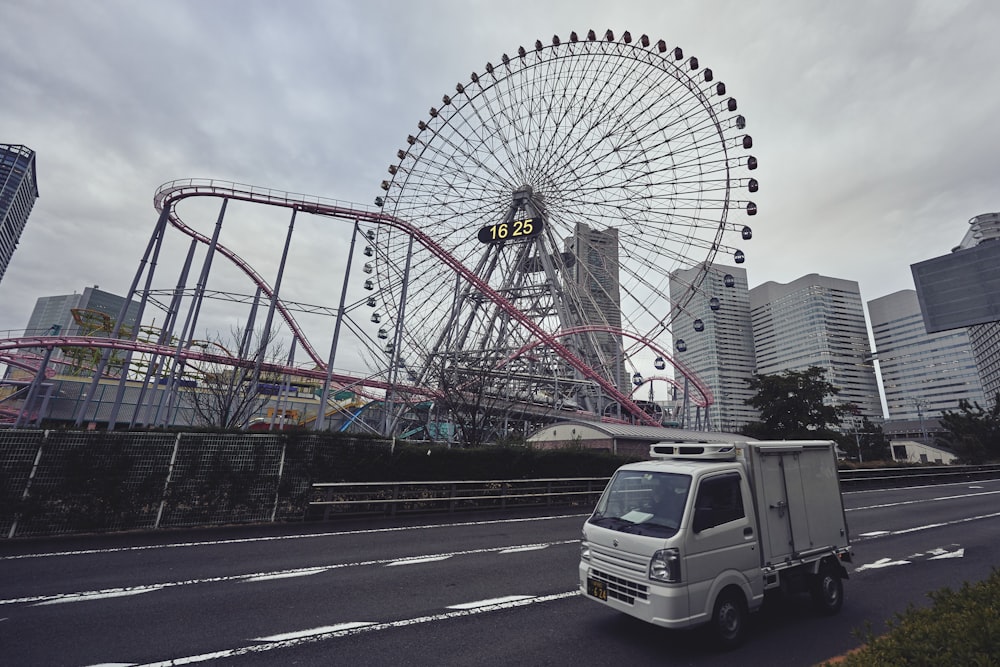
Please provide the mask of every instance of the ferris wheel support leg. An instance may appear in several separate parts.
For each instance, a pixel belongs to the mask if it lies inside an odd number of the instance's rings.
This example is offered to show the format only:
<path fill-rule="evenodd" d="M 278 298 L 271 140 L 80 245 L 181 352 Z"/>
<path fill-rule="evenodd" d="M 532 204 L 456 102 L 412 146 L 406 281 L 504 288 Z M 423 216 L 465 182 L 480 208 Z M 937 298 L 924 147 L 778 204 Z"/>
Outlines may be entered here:
<path fill-rule="evenodd" d="M 325 425 L 328 399 L 334 364 L 343 319 L 345 312 L 345 304 L 354 250 L 357 236 L 359 232 L 359 224 L 355 218 L 349 249 L 342 290 L 326 369 L 317 416 L 313 423 L 313 430 L 318 431 L 325 430 Z"/>
<path fill-rule="evenodd" d="M 392 401 L 393 389 L 397 382 L 401 339 L 402 333 L 402 324 L 405 320 L 405 313 L 413 250 L 414 238 L 410 235 L 407 256 L 404 269 L 397 321 L 394 334 L 394 347 L 390 357 L 390 364 L 384 408 L 383 412 L 385 421 L 383 431 L 383 437 L 387 437 L 394 432 L 400 415 L 393 413 L 393 405 Z"/>

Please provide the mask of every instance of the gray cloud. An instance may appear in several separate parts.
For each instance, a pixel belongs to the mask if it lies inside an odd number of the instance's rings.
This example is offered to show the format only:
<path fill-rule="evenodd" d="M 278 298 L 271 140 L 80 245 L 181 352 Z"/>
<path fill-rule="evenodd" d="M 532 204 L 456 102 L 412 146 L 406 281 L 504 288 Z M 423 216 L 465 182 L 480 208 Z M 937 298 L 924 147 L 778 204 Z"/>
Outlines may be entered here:
<path fill-rule="evenodd" d="M 643 32 L 681 46 L 714 69 L 740 103 L 761 162 L 755 237 L 745 248 L 751 285 L 771 279 L 786 283 L 809 271 L 859 281 L 867 299 L 912 286 L 908 264 L 946 252 L 961 239 L 970 216 L 997 209 L 995 147 L 1000 145 L 1000 126 L 991 119 L 1000 89 L 992 42 L 1000 29 L 1000 10 L 991 2 L 821 2 L 592 2 L 292 2 L 238 1 L 143 3 L 119 1 L 8 0 L 0 10 L 6 36 L 0 44 L 1 141 L 26 144 L 37 152 L 41 196 L 0 290 L 0 330 L 23 328 L 37 296 L 71 292 L 92 284 L 124 292 L 155 222 L 151 196 L 159 184 L 179 177 L 218 178 L 370 205 L 397 149 L 445 92 L 519 46 L 586 29 Z M 302 219 L 286 284 L 290 299 L 335 306 L 346 260 L 349 223 Z M 287 223 L 286 215 L 242 210 L 243 225 L 231 235 L 234 249 L 270 277 Z M 218 270 L 218 289 L 251 292 L 237 275 Z M 318 349 L 329 345 L 329 320 L 311 321 Z M 211 228 L 215 213 L 207 208 L 190 210 L 203 232 Z M 175 240 L 163 265 L 178 266 L 187 245 Z"/>

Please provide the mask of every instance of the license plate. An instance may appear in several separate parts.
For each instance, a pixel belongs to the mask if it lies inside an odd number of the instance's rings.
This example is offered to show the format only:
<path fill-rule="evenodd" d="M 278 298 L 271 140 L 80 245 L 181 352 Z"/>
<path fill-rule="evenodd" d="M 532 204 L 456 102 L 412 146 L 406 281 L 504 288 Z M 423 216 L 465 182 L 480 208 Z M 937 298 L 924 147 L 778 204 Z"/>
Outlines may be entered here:
<path fill-rule="evenodd" d="M 589 577 L 587 580 L 587 594 L 603 601 L 607 601 L 608 596 L 606 583 Z"/>

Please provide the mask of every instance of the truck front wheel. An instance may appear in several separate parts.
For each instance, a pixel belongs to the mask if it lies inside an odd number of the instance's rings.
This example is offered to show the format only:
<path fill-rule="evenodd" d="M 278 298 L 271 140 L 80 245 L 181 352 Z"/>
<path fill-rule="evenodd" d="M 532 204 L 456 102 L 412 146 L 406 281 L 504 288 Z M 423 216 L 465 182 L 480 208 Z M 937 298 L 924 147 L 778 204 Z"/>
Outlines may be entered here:
<path fill-rule="evenodd" d="M 843 584 L 840 574 L 835 566 L 826 564 L 820 567 L 819 571 L 813 578 L 811 585 L 811 594 L 814 605 L 819 612 L 828 615 L 837 614 L 843 605 Z"/>
<path fill-rule="evenodd" d="M 723 649 L 730 649 L 738 646 L 745 640 L 748 615 L 747 605 L 741 593 L 731 590 L 727 590 L 720 595 L 715 604 L 711 621 L 711 625 L 713 633 Z"/>

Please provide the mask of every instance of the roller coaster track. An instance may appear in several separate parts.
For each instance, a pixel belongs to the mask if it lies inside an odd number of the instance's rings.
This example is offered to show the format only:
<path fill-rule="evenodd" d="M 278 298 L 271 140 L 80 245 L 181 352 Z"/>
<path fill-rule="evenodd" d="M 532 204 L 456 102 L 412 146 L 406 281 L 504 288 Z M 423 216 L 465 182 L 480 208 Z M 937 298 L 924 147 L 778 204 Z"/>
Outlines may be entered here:
<path fill-rule="evenodd" d="M 679 371 L 695 388 L 701 396 L 693 398 L 696 406 L 705 407 L 712 405 L 714 401 L 710 388 L 692 371 L 665 351 L 659 348 L 655 342 L 643 336 L 617 328 L 603 325 L 585 325 L 555 332 L 551 338 L 562 338 L 583 333 L 607 333 L 632 339 L 650 349 Z M 541 345 L 547 343 L 543 339 L 538 339 L 523 346 L 508 357 L 501 365 L 520 356 Z"/>
<path fill-rule="evenodd" d="M 0 339 L 0 360 L 4 360 L 8 351 L 26 348 L 88 347 L 137 352 L 143 354 L 167 356 L 171 357 L 179 354 L 176 347 L 126 339 L 74 336 L 38 336 L 17 338 Z M 222 354 L 209 353 L 200 348 L 185 348 L 179 353 L 182 360 L 248 368 L 254 368 L 257 362 L 253 359 L 243 359 Z M 307 378 L 321 380 L 326 377 L 326 369 L 293 367 L 271 363 L 263 363 L 260 367 L 262 371 L 277 374 L 292 374 Z M 436 397 L 436 392 L 425 388 L 391 385 L 387 382 L 367 377 L 363 382 L 365 386 L 386 390 L 391 387 L 394 391 L 432 398 Z M 346 385 L 359 383 L 358 377 L 334 373 L 331 380 Z"/>
<path fill-rule="evenodd" d="M 209 244 L 211 240 L 185 224 L 176 213 L 175 205 L 185 199 L 195 197 L 212 197 L 280 207 L 323 216 L 395 228 L 409 235 L 534 336 L 538 342 L 545 344 L 582 375 L 599 385 L 606 393 L 637 419 L 649 425 L 659 425 L 654 419 L 610 382 L 589 366 L 491 287 L 477 275 L 436 243 L 426 234 L 408 222 L 381 212 L 355 208 L 356 205 L 224 181 L 208 179 L 183 179 L 166 183 L 159 188 L 154 197 L 154 206 L 160 214 L 167 208 L 170 225 L 202 243 Z M 293 334 L 319 368 L 325 368 L 325 364 L 309 343 L 288 309 L 278 299 L 275 306 Z M 269 298 L 273 297 L 273 289 L 252 267 L 235 253 L 221 245 L 216 245 L 217 250 L 231 261 L 251 279 Z"/>

